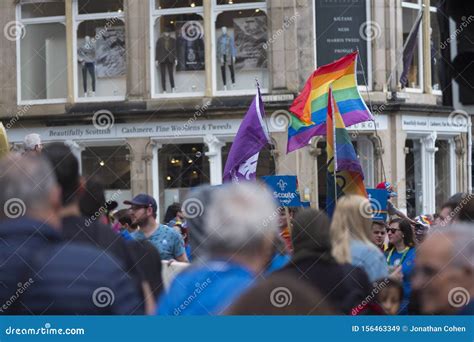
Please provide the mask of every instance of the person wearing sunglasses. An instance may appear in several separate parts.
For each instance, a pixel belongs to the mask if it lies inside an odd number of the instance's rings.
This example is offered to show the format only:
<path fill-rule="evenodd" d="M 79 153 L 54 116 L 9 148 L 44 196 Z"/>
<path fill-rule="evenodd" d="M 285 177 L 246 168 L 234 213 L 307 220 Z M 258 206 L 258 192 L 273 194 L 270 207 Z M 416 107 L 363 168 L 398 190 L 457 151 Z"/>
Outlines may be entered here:
<path fill-rule="evenodd" d="M 388 235 L 389 243 L 386 253 L 385 252 L 389 269 L 394 269 L 401 266 L 403 278 L 403 291 L 404 295 L 400 309 L 400 314 L 408 314 L 408 305 L 411 292 L 411 287 L 410 278 L 414 266 L 415 254 L 415 244 L 413 230 L 409 220 L 397 218 L 390 221 L 387 231 Z"/>

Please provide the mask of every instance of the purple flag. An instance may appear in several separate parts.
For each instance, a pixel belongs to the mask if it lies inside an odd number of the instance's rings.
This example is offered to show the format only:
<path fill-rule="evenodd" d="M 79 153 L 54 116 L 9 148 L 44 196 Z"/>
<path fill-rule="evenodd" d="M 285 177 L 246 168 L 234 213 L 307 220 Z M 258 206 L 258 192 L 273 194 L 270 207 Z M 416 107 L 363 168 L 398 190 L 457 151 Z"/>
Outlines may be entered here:
<path fill-rule="evenodd" d="M 264 127 L 264 118 L 265 114 L 262 100 L 260 94 L 260 89 L 257 87 L 257 93 L 242 122 L 230 150 L 225 167 L 223 178 L 224 182 L 237 182 L 243 180 L 256 180 L 256 172 L 259 153 L 266 144 L 270 143 L 270 139 L 267 132 Z"/>

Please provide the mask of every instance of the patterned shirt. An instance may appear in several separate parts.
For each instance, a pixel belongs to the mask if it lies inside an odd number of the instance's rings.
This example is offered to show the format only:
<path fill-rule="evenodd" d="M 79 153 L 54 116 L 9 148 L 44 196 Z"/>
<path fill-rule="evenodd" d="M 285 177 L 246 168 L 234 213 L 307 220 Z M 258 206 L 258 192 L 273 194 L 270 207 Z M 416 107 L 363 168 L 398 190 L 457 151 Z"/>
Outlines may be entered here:
<path fill-rule="evenodd" d="M 154 231 L 152 235 L 146 238 L 142 231 L 134 232 L 131 236 L 136 240 L 147 240 L 155 246 L 158 250 L 160 254 L 162 260 L 175 259 L 185 253 L 184 242 L 182 236 L 172 228 L 165 225 L 160 224 L 156 230 Z"/>

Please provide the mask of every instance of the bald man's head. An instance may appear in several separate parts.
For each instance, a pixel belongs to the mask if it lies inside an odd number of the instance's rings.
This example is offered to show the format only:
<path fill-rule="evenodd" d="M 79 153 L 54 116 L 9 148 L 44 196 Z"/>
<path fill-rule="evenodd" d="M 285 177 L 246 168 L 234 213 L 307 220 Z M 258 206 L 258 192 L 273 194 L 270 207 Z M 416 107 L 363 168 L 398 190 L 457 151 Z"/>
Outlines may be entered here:
<path fill-rule="evenodd" d="M 474 295 L 474 225 L 455 224 L 446 228 L 434 230 L 418 248 L 413 275 L 413 289 L 419 297 L 422 313 L 427 314 L 453 314 L 462 309 Z"/>

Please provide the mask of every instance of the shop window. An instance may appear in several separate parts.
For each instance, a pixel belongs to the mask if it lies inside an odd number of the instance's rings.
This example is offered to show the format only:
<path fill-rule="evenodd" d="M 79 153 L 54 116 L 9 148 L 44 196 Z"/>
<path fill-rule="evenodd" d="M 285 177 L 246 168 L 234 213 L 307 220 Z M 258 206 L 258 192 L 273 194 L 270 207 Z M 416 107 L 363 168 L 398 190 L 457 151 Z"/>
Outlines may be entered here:
<path fill-rule="evenodd" d="M 205 156 L 205 145 L 197 143 L 193 144 L 165 145 L 160 149 L 158 154 L 159 172 L 160 177 L 159 181 L 160 187 L 160 203 L 164 206 L 159 210 L 163 213 L 168 205 L 174 202 L 182 202 L 187 193 L 189 188 L 210 183 L 210 169 L 208 157 Z"/>
<path fill-rule="evenodd" d="M 193 8 L 202 6 L 204 1 L 200 0 L 155 0 L 155 9 L 159 10 L 161 9 L 189 7 Z"/>
<path fill-rule="evenodd" d="M 66 31 L 64 23 L 37 23 L 25 25 L 24 36 L 20 41 L 20 53 L 19 66 L 21 77 L 21 84 L 19 85 L 21 90 L 21 100 L 25 101 L 38 100 L 65 99 L 67 96 L 67 62 L 66 39 Z"/>
<path fill-rule="evenodd" d="M 265 176 L 274 175 L 276 170 L 275 161 L 273 156 L 271 152 L 271 145 L 267 145 L 260 151 L 258 159 L 256 175 L 258 179 L 259 178 Z M 222 147 L 222 173 L 224 172 L 225 166 L 232 144 L 233 143 L 228 143 Z"/>
<path fill-rule="evenodd" d="M 407 76 L 408 80 L 407 88 L 421 88 L 422 80 L 422 66 L 421 45 L 422 27 L 420 26 L 418 34 L 418 41 L 415 48 L 409 71 Z M 408 38 L 409 34 L 413 27 L 419 14 L 420 9 L 416 8 L 408 7 L 403 7 L 403 43 L 405 44 Z"/>
<path fill-rule="evenodd" d="M 122 12 L 124 8 L 124 0 L 102 0 L 98 1 L 96 0 L 78 0 L 78 13 L 81 14 L 104 13 L 117 12 Z"/>
<path fill-rule="evenodd" d="M 435 202 L 438 210 L 443 203 L 445 203 L 451 194 L 451 172 L 455 171 L 450 169 L 450 146 L 448 140 L 436 140 L 435 145 L 437 149 L 435 156 L 435 191 L 436 197 Z"/>
<path fill-rule="evenodd" d="M 79 24 L 77 32 L 77 49 L 76 54 L 77 66 L 78 94 L 80 98 L 87 97 L 110 97 L 125 96 L 126 90 L 126 66 L 125 25 L 118 17 L 100 20 L 88 20 Z"/>
<path fill-rule="evenodd" d="M 82 153 L 82 171 L 83 175 L 86 179 L 92 176 L 98 176 L 101 180 L 105 182 L 105 188 L 108 190 L 129 190 L 131 187 L 130 183 L 131 179 L 130 168 L 130 164 L 128 156 L 130 153 L 128 149 L 124 146 L 102 146 L 98 147 L 87 147 Z"/>
<path fill-rule="evenodd" d="M 21 3 L 21 18 L 26 19 L 57 16 L 65 16 L 65 7 L 64 0 L 47 0 L 40 2 L 35 2 L 24 0 L 19 3 Z"/>
<path fill-rule="evenodd" d="M 216 32 L 215 50 L 216 66 L 216 86 L 218 91 L 254 89 L 255 79 L 258 79 L 262 88 L 268 87 L 268 61 L 267 50 L 263 47 L 267 40 L 267 18 L 264 12 L 260 9 L 249 9 L 247 10 L 226 11 L 218 15 L 215 26 Z"/>
<path fill-rule="evenodd" d="M 412 139 L 407 139 L 405 145 L 405 150 L 406 154 L 405 163 L 406 191 L 406 195 L 407 213 L 409 217 L 414 217 L 421 214 L 423 202 L 422 201 L 422 187 L 423 183 L 421 171 L 422 170 L 421 163 L 421 144 L 419 139 L 414 140 Z"/>
<path fill-rule="evenodd" d="M 153 65 L 155 85 L 155 92 L 159 94 L 174 93 L 186 93 L 203 94 L 205 87 L 205 57 L 204 38 L 203 17 L 197 14 L 179 14 L 157 17 L 154 28 L 154 34 Z"/>

